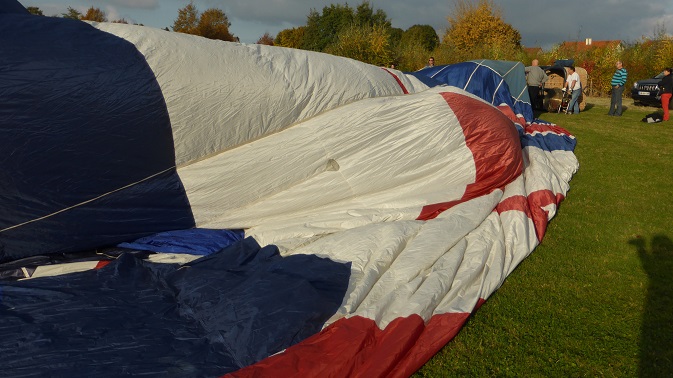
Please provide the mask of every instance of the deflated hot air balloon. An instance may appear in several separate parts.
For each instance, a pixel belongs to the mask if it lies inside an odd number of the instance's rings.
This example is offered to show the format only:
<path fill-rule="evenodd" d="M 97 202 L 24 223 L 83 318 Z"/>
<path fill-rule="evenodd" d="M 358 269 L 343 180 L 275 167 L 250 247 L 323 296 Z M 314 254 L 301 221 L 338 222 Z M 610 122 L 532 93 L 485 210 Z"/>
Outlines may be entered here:
<path fill-rule="evenodd" d="M 523 66 L 508 62 L 470 62 L 407 74 L 325 54 L 284 48 L 224 42 L 144 27 L 32 16 L 10 3 L 0 13 L 0 112 L 0 267 L 5 279 L 0 281 L 0 363 L 8 376 L 117 376 L 132 374 L 155 376 L 409 376 L 456 335 L 468 317 L 539 244 L 578 167 L 573 136 L 560 127 L 532 119 L 526 91 L 516 91 Z"/>

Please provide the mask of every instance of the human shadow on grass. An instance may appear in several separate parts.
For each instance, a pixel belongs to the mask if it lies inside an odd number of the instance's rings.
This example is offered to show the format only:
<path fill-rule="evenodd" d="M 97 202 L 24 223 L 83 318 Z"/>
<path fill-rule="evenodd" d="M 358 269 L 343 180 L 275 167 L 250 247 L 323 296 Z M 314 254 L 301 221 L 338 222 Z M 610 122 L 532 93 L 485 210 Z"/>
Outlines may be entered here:
<path fill-rule="evenodd" d="M 655 235 L 648 246 L 645 240 L 639 237 L 628 242 L 636 247 L 644 269 L 649 277 L 646 308 L 644 309 L 640 349 L 640 356 L 639 377 L 673 377 L 673 242 L 667 235 Z"/>

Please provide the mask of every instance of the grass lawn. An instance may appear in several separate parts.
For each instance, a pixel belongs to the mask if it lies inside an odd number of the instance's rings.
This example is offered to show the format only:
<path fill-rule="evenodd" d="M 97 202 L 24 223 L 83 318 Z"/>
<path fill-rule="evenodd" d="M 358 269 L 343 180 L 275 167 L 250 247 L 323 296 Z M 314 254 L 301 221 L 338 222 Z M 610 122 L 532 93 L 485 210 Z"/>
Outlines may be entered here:
<path fill-rule="evenodd" d="M 601 99 L 589 99 L 585 111 L 578 115 L 543 113 L 538 117 L 565 128 L 576 136 L 578 143 L 575 151 L 580 163 L 579 171 L 573 178 L 570 191 L 548 228 L 543 242 L 507 279 L 501 288 L 473 315 L 457 337 L 416 373 L 415 377 L 673 377 L 673 121 L 654 124 L 642 123 L 641 119 L 655 109 L 628 106 L 622 117 L 607 117 L 607 103 Z"/>

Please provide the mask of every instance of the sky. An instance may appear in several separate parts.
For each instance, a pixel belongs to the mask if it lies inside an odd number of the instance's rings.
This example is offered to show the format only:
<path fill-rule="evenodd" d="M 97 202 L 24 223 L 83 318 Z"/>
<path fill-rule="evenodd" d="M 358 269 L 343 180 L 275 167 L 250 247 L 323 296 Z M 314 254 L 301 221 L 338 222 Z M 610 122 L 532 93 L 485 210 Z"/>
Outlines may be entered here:
<path fill-rule="evenodd" d="M 540 47 L 547 49 L 564 41 L 607 40 L 637 41 L 643 36 L 650 37 L 663 28 L 669 35 L 673 34 L 673 0 L 565 0 L 556 2 L 528 0 L 494 0 L 493 3 L 503 11 L 503 19 L 520 32 L 524 47 Z M 198 10 L 203 11 L 209 8 L 218 8 L 224 11 L 231 23 L 230 32 L 239 37 L 241 42 L 254 43 L 265 33 L 275 36 L 280 30 L 305 25 L 307 15 L 312 8 L 321 11 L 323 7 L 347 1 L 339 0 L 192 0 Z M 178 14 L 178 10 L 188 4 L 190 0 L 18 0 L 22 5 L 39 7 L 46 16 L 61 15 L 69 6 L 83 13 L 90 7 L 94 6 L 106 12 L 109 20 L 124 19 L 131 23 L 160 28 L 171 27 Z M 370 0 L 371 7 L 385 11 L 393 26 L 405 30 L 415 24 L 430 25 L 434 27 L 441 38 L 449 25 L 446 18 L 452 12 L 454 0 Z M 355 0 L 347 3 L 355 8 L 362 0 Z"/>

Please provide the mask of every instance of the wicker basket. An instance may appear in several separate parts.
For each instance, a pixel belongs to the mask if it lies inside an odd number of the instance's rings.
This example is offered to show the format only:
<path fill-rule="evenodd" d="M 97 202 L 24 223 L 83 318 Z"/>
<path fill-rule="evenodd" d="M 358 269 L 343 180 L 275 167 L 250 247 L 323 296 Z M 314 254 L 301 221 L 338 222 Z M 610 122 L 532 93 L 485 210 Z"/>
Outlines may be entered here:
<path fill-rule="evenodd" d="M 565 85 L 565 78 L 555 73 L 548 73 L 548 79 L 545 85 L 545 96 L 543 102 L 544 108 L 551 112 L 557 112 L 561 103 L 563 94 L 562 89 Z M 588 78 L 587 71 L 580 67 L 576 67 L 576 71 L 580 77 L 581 87 L 582 85 L 582 93 L 578 99 L 580 111 L 584 110 L 586 106 L 584 91 L 588 84 Z M 566 76 L 569 75 L 567 67 L 565 68 Z"/>

